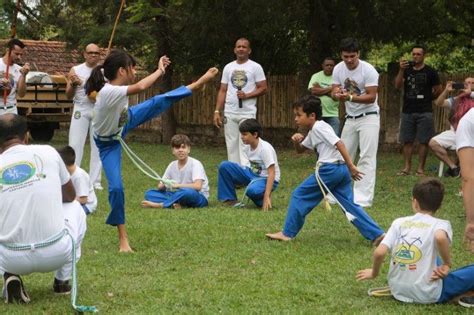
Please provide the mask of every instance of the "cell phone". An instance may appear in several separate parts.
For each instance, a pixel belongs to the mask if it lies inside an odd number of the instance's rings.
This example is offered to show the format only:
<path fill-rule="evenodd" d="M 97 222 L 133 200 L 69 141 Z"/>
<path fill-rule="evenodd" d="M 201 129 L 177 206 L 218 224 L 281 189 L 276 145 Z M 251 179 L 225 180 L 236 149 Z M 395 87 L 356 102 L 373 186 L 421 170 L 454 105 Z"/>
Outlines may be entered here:
<path fill-rule="evenodd" d="M 453 82 L 452 84 L 452 88 L 456 90 L 460 90 L 464 89 L 464 83 L 460 82 Z"/>
<path fill-rule="evenodd" d="M 415 61 L 407 61 L 409 67 L 414 67 L 415 65 Z"/>

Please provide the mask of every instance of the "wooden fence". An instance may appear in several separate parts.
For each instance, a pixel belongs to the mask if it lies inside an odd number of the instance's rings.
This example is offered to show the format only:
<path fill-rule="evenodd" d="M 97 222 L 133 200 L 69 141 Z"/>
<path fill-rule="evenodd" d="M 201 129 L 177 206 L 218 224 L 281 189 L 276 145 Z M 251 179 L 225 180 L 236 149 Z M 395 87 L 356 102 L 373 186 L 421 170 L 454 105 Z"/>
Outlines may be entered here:
<path fill-rule="evenodd" d="M 307 92 L 307 79 L 294 75 L 275 75 L 267 77 L 268 87 L 268 92 L 258 99 L 258 108 L 257 119 L 261 122 L 265 129 L 279 129 L 284 130 L 295 129 L 291 107 L 292 103 Z M 220 83 L 217 79 L 200 91 L 174 105 L 173 109 L 180 132 L 189 133 L 196 133 L 199 138 L 199 132 L 205 129 L 213 129 L 213 117 L 216 99 Z M 381 113 L 381 143 L 396 143 L 398 138 L 400 112 L 403 101 L 401 92 L 396 90 L 393 84 L 394 74 L 388 73 L 380 74 L 378 100 Z M 433 112 L 436 132 L 440 132 L 449 128 L 447 120 L 448 110 L 434 106 Z M 155 87 L 141 94 L 131 97 L 130 102 L 134 104 L 144 100 L 159 92 L 159 86 Z M 143 125 L 140 129 L 157 131 L 161 130 L 161 120 L 158 118 Z M 445 75 L 443 73 L 440 77 L 444 88 L 446 80 L 463 81 L 468 74 Z M 194 78 L 175 78 L 172 86 L 177 86 L 191 82 Z M 213 137 L 223 137 L 221 132 L 209 133 Z M 345 109 L 341 108 L 340 115 L 343 119 Z"/>

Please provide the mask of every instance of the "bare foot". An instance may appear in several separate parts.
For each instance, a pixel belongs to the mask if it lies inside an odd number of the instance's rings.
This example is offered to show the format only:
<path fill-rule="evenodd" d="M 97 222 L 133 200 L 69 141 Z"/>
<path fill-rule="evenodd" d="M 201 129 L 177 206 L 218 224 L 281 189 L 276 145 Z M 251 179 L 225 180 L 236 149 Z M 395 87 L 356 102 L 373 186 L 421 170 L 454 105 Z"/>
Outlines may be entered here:
<path fill-rule="evenodd" d="M 372 241 L 372 245 L 375 247 L 378 247 L 383 240 L 385 236 L 385 233 L 384 233 Z"/>
<path fill-rule="evenodd" d="M 132 253 L 134 252 L 130 246 L 128 242 L 128 239 L 122 239 L 120 240 L 119 251 L 121 253 Z"/>
<path fill-rule="evenodd" d="M 182 209 L 182 206 L 178 203 L 174 203 L 173 206 L 174 209 L 178 209 L 176 210 Z"/>
<path fill-rule="evenodd" d="M 211 80 L 216 77 L 219 72 L 219 71 L 216 67 L 212 67 L 203 75 L 196 81 L 192 83 L 187 86 L 190 90 L 199 90 L 203 85 Z"/>
<path fill-rule="evenodd" d="M 293 239 L 283 234 L 283 232 L 279 231 L 281 232 L 274 233 L 270 233 L 266 234 L 266 237 L 272 240 L 285 241 L 290 241 Z"/>
<path fill-rule="evenodd" d="M 163 203 L 155 203 L 147 200 L 143 200 L 141 203 L 141 206 L 144 208 L 163 208 Z"/>

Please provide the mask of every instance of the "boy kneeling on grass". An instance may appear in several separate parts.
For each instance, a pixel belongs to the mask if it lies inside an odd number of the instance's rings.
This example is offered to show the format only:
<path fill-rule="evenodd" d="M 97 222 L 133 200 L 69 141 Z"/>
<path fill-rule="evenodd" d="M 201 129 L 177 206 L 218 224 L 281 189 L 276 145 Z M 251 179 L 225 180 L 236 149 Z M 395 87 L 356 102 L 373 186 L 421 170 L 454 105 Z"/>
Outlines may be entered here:
<path fill-rule="evenodd" d="M 238 203 L 235 190 L 237 185 L 246 185 L 245 194 L 248 197 L 259 207 L 264 211 L 268 211 L 272 207 L 271 200 L 271 192 L 277 188 L 280 178 L 280 170 L 276 153 L 272 145 L 261 138 L 262 132 L 262 127 L 256 119 L 246 119 L 240 123 L 239 129 L 244 146 L 243 150 L 251 166 L 243 166 L 233 162 L 225 161 L 220 164 L 218 172 L 218 199 L 226 204 L 235 206 Z"/>
<path fill-rule="evenodd" d="M 302 153 L 307 150 L 315 150 L 319 155 L 317 163 L 316 172 L 311 175 L 292 192 L 285 224 L 281 232 L 265 234 L 268 238 L 283 241 L 288 241 L 294 238 L 302 228 L 306 217 L 322 200 L 325 192 L 329 190 L 352 223 L 366 239 L 371 240 L 374 245 L 378 245 L 383 238 L 384 232 L 370 216 L 358 205 L 354 203 L 351 182 L 351 175 L 354 180 L 359 180 L 363 175 L 352 162 L 343 142 L 339 139 L 330 125 L 321 120 L 322 111 L 320 98 L 310 95 L 303 97 L 294 104 L 293 109 L 295 116 L 295 121 L 298 126 L 311 129 L 306 137 L 300 133 L 296 133 L 291 138 L 298 153 Z"/>
<path fill-rule="evenodd" d="M 357 281 L 373 279 L 377 277 L 385 256 L 390 253 L 391 258 L 388 276 L 388 282 L 392 296 L 399 301 L 410 303 L 443 303 L 474 289 L 474 265 L 470 265 L 460 269 L 450 272 L 451 264 L 449 248 L 452 238 L 452 229 L 449 221 L 433 217 L 436 211 L 440 208 L 444 194 L 444 187 L 440 180 L 430 178 L 419 181 L 414 187 L 412 193 L 412 208 L 416 215 L 399 218 L 394 221 L 380 245 L 374 251 L 372 269 L 359 270 L 356 276 Z M 465 297 L 460 299 L 459 304 L 469 307 L 474 305 L 463 302 Z M 440 255 L 442 262 L 441 266 L 436 262 Z"/>
<path fill-rule="evenodd" d="M 200 161 L 189 156 L 191 145 L 190 139 L 186 135 L 178 134 L 173 136 L 171 140 L 172 152 L 177 159 L 169 164 L 162 178 L 164 178 L 175 181 L 170 190 L 161 182 L 158 183 L 158 189 L 150 189 L 145 194 L 145 199 L 141 203 L 142 207 L 149 208 L 173 208 L 178 209 L 182 207 L 190 207 L 197 208 L 204 207 L 208 205 L 209 190 L 208 179 L 203 166 Z"/>

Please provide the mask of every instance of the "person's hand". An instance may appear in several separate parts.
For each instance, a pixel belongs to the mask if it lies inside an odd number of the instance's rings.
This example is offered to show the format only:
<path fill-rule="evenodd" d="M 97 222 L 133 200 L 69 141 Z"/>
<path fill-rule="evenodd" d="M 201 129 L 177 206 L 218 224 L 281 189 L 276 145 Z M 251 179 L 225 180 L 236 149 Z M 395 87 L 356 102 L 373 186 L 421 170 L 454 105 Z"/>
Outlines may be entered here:
<path fill-rule="evenodd" d="M 166 71 L 166 69 L 171 63 L 170 59 L 165 55 L 159 59 L 158 68 L 158 69 L 162 71 L 162 75 L 164 75 Z"/>
<path fill-rule="evenodd" d="M 430 278 L 431 281 L 434 281 L 445 278 L 449 273 L 450 268 L 448 265 L 442 264 L 444 265 L 439 266 L 434 269 L 432 274 Z"/>
<path fill-rule="evenodd" d="M 263 211 L 267 211 L 272 208 L 271 199 L 271 197 L 269 196 L 264 196 L 264 199 L 262 209 Z"/>
<path fill-rule="evenodd" d="M 171 186 L 172 189 L 177 189 L 181 187 L 181 184 L 177 183 L 173 183 Z"/>
<path fill-rule="evenodd" d="M 359 281 L 374 279 L 375 278 L 373 275 L 373 269 L 369 268 L 370 269 L 359 270 L 356 275 L 356 280 Z"/>
<path fill-rule="evenodd" d="M 9 80 L 3 77 L 3 78 L 0 79 L 2 88 L 3 89 L 7 90 L 11 89 L 11 84 Z"/>
<path fill-rule="evenodd" d="M 158 187 L 157 185 L 158 190 L 162 191 L 166 190 L 166 186 L 161 182 L 158 182 Z"/>
<path fill-rule="evenodd" d="M 305 138 L 303 134 L 299 133 L 295 133 L 291 138 L 291 140 L 295 143 L 301 143 L 304 139 Z"/>
<path fill-rule="evenodd" d="M 453 86 L 452 88 L 453 81 L 447 81 L 445 89 L 447 92 L 452 92 L 453 90 Z"/>
<path fill-rule="evenodd" d="M 350 97 L 350 93 L 344 89 L 340 88 L 339 88 L 334 95 L 335 96 L 337 100 L 345 102 L 345 101 L 349 101 Z"/>
<path fill-rule="evenodd" d="M 216 111 L 215 110 L 213 119 L 214 125 L 218 128 L 220 128 L 222 125 L 222 121 L 221 117 L 220 112 Z"/>
<path fill-rule="evenodd" d="M 365 173 L 360 172 L 355 165 L 351 165 L 350 167 L 349 165 L 350 174 L 351 172 L 351 177 L 356 181 L 361 180 L 364 174 Z"/>
<path fill-rule="evenodd" d="M 243 99 L 242 100 L 247 98 L 247 97 L 246 93 L 241 90 L 238 90 L 237 92 L 237 96 L 239 99 Z"/>
<path fill-rule="evenodd" d="M 467 83 L 466 87 L 463 91 L 464 94 L 469 95 L 471 94 L 473 86 L 472 87 L 471 82 Z"/>
<path fill-rule="evenodd" d="M 465 228 L 464 239 L 465 243 L 466 243 L 469 250 L 473 253 L 474 253 L 474 223 L 467 223 Z"/>
<path fill-rule="evenodd" d="M 75 74 L 73 74 L 68 76 L 68 79 L 74 87 L 78 86 L 82 84 L 82 80 Z"/>
<path fill-rule="evenodd" d="M 23 67 L 19 70 L 22 75 L 25 76 L 26 76 L 29 71 L 30 71 L 30 67 L 29 63 L 25 63 Z"/>
<path fill-rule="evenodd" d="M 401 70 L 402 69 L 404 70 L 408 68 L 409 66 L 409 64 L 407 60 L 403 58 L 400 58 L 399 62 L 399 66 Z"/>

